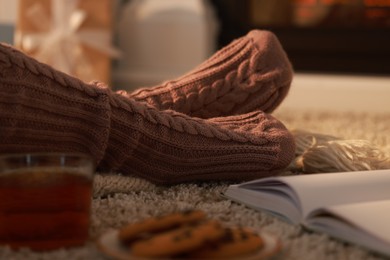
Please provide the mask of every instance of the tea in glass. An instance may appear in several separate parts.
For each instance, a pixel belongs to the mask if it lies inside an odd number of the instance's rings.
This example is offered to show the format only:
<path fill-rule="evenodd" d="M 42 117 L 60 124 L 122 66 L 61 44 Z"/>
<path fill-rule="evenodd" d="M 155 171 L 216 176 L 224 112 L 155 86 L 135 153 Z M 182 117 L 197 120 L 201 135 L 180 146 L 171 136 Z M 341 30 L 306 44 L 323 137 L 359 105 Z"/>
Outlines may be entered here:
<path fill-rule="evenodd" d="M 94 165 L 92 159 L 87 156 L 79 154 L 27 154 L 23 155 L 8 155 L 0 156 L 0 245 L 8 245 L 12 248 L 28 247 L 34 250 L 49 250 L 62 247 L 81 246 L 87 241 L 89 234 L 90 213 L 92 190 L 92 180 Z"/>

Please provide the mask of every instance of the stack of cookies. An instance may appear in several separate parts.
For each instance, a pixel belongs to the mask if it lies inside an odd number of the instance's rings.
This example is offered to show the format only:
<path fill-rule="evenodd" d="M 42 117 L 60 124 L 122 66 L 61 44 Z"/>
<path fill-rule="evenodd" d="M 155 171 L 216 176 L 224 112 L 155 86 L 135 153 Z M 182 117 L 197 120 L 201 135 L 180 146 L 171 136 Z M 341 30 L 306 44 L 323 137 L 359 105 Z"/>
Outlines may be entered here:
<path fill-rule="evenodd" d="M 208 219 L 205 213 L 199 210 L 192 210 L 190 211 L 180 212 L 158 217 L 149 218 L 142 221 L 130 224 L 122 228 L 119 232 L 118 237 L 122 245 L 130 249 L 131 256 L 145 258 L 190 258 L 194 259 L 205 258 L 237 258 L 255 253 L 262 249 L 264 245 L 263 239 L 256 233 L 247 228 L 237 227 L 227 227 L 217 220 Z"/>

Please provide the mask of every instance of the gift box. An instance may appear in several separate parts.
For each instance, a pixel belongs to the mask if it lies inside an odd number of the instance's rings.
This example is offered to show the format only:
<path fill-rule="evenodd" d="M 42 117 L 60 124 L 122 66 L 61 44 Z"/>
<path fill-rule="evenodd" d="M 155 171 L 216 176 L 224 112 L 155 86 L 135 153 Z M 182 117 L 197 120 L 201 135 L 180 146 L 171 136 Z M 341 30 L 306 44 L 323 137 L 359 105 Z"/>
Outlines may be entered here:
<path fill-rule="evenodd" d="M 113 4 L 113 0 L 19 0 L 18 12 L 15 33 L 15 46 L 31 56 L 44 63 L 48 64 L 61 71 L 87 82 L 94 80 L 102 81 L 109 84 L 111 75 L 111 59 L 118 56 L 118 51 L 112 46 Z"/>

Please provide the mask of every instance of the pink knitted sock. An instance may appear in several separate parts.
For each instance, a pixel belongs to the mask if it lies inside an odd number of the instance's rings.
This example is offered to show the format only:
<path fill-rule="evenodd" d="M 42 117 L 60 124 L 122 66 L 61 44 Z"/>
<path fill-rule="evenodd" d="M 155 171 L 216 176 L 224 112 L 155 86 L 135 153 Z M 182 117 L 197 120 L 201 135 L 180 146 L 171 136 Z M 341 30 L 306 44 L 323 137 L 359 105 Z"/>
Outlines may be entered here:
<path fill-rule="evenodd" d="M 234 180 L 239 181 L 272 175 L 288 166 L 294 155 L 294 141 L 292 137 L 282 124 L 271 116 L 260 111 L 226 118 L 201 119 L 192 117 L 170 110 L 161 111 L 154 108 L 119 95 L 112 95 L 110 102 L 112 110 L 111 123 L 111 132 L 104 161 L 101 165 L 103 169 L 112 169 L 127 173 L 132 173 L 157 183 L 177 183 L 186 181 L 209 180 Z"/>
<path fill-rule="evenodd" d="M 235 40 L 230 44 L 216 53 L 202 64 L 187 74 L 175 80 L 166 82 L 161 85 L 148 88 L 141 88 L 128 95 L 136 100 L 145 102 L 161 110 L 170 109 L 192 116 L 207 118 L 240 114 L 258 110 L 270 113 L 280 104 L 287 94 L 292 80 L 292 67 L 283 49 L 275 35 L 268 31 L 254 30 L 244 36 Z"/>
<path fill-rule="evenodd" d="M 83 152 L 94 156 L 100 170 L 120 172 L 124 174 L 134 174 L 154 182 L 167 184 L 188 181 L 217 180 L 245 180 L 270 175 L 286 167 L 294 157 L 294 142 L 292 136 L 281 123 L 271 116 L 259 111 L 243 115 L 224 118 L 203 119 L 190 117 L 173 111 L 162 111 L 119 94 L 114 93 L 98 84 L 89 85 L 40 63 L 9 47 L 0 44 L 0 153 L 21 152 Z"/>

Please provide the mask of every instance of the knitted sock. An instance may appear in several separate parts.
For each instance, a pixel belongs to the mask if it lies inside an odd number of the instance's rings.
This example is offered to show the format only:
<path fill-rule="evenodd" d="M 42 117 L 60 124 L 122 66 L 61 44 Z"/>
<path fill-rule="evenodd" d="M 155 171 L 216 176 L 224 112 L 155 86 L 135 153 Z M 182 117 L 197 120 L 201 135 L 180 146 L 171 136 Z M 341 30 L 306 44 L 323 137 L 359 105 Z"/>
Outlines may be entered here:
<path fill-rule="evenodd" d="M 270 115 L 260 111 L 224 118 L 203 119 L 192 117 L 170 110 L 161 111 L 123 96 L 112 94 L 110 102 L 112 111 L 110 135 L 104 161 L 100 166 L 104 169 L 113 169 L 120 172 L 131 173 L 157 183 L 178 183 L 187 181 L 222 180 L 231 180 L 240 181 L 272 175 L 288 166 L 294 156 L 294 139 L 282 124 Z"/>
<path fill-rule="evenodd" d="M 145 102 L 161 110 L 170 109 L 192 116 L 207 118 L 240 114 L 260 110 L 270 113 L 280 104 L 287 94 L 292 80 L 292 67 L 283 49 L 275 35 L 267 31 L 253 30 L 246 35 L 234 41 L 219 51 L 191 72 L 175 80 L 166 82 L 161 85 L 148 88 L 141 88 L 128 95 L 136 100 Z"/>
<path fill-rule="evenodd" d="M 51 152 L 83 152 L 91 155 L 99 162 L 103 157 L 107 144 L 109 133 L 111 109 L 108 100 L 106 90 L 86 85 L 79 80 L 57 71 L 46 65 L 38 62 L 11 47 L 0 44 L 0 153 Z"/>
<path fill-rule="evenodd" d="M 270 175 L 288 166 L 294 155 L 294 142 L 292 136 L 281 123 L 271 116 L 259 111 L 243 115 L 224 118 L 205 119 L 193 118 L 174 111 L 162 111 L 119 94 L 114 93 L 98 84 L 89 85 L 40 63 L 9 47 L 0 45 L 0 153 L 19 152 L 85 152 L 94 157 L 100 169 L 135 175 L 157 183 L 167 184 L 188 181 L 217 180 L 245 180 Z"/>

